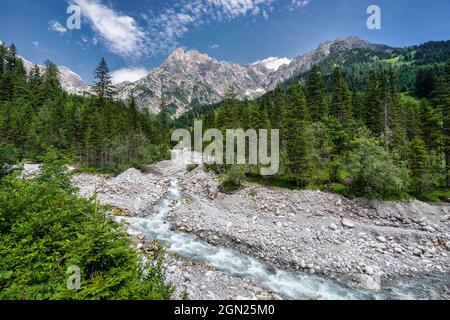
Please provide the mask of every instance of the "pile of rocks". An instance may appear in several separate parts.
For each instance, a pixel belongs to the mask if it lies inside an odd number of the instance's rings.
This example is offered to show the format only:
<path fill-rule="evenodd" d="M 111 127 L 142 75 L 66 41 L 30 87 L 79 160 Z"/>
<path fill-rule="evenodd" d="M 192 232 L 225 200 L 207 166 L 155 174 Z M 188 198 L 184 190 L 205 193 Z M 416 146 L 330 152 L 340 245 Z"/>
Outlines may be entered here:
<path fill-rule="evenodd" d="M 381 279 L 385 279 L 431 273 L 450 273 L 449 253 L 450 237 L 449 205 L 432 205 L 415 200 L 404 202 L 378 202 L 361 199 L 351 200 L 338 195 L 316 191 L 294 191 L 282 189 L 271 189 L 248 183 L 245 188 L 231 195 L 216 193 L 212 198 L 210 189 L 218 186 L 217 176 L 199 170 L 194 170 L 179 177 L 184 196 L 183 205 L 176 208 L 169 216 L 175 229 L 194 233 L 207 242 L 217 245 L 233 247 L 244 253 L 260 258 L 280 268 L 324 275 L 367 289 L 377 289 Z"/>
<path fill-rule="evenodd" d="M 176 177 L 182 190 L 182 197 L 179 204 L 170 208 L 169 221 L 174 230 L 192 233 L 211 244 L 234 248 L 241 252 L 261 259 L 274 266 L 300 273 L 313 273 L 327 276 L 358 288 L 377 290 L 387 281 L 408 277 L 419 279 L 427 274 L 440 274 L 448 278 L 450 273 L 449 251 L 450 245 L 450 206 L 429 204 L 414 200 L 403 202 L 381 202 L 362 199 L 348 199 L 339 195 L 317 191 L 293 191 L 284 189 L 268 188 L 253 184 L 246 184 L 244 188 L 233 194 L 223 194 L 218 191 L 219 179 L 212 173 L 205 173 L 201 165 L 190 172 L 185 171 L 192 158 L 192 153 L 180 152 L 174 160 L 161 162 L 151 166 L 146 174 L 132 169 L 114 178 L 81 174 L 75 175 L 73 179 L 80 188 L 80 193 L 89 196 L 96 189 L 101 202 L 117 207 L 134 216 L 148 216 L 169 189 L 170 179 Z M 186 289 L 191 299 L 232 299 L 238 297 L 277 299 L 272 293 L 262 289 L 255 279 L 238 279 L 203 265 L 199 265 L 169 255 L 167 259 L 167 276 L 176 285 L 179 296 Z M 140 243 L 140 250 L 146 250 L 145 243 Z"/>
<path fill-rule="evenodd" d="M 102 204 L 106 204 L 120 208 L 130 213 L 134 216 L 145 216 L 153 214 L 153 209 L 160 201 L 166 191 L 169 182 L 154 174 L 149 173 L 145 174 L 135 169 L 130 169 L 115 177 L 109 177 L 101 175 L 75 174 L 72 179 L 75 185 L 79 187 L 81 195 L 88 197 L 96 193 L 98 199 Z"/>

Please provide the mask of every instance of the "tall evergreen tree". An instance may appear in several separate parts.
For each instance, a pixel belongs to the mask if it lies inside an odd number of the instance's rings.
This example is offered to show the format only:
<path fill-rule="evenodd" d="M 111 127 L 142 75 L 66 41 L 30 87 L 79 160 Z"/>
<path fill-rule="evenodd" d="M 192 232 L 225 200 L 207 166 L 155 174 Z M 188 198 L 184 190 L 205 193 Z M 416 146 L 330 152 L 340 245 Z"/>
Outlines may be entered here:
<path fill-rule="evenodd" d="M 114 89 L 106 60 L 103 57 L 94 72 L 94 76 L 96 80 L 92 87 L 93 90 L 96 94 L 99 100 L 101 106 L 103 106 L 107 100 L 111 100 L 113 97 L 115 92 Z"/>
<path fill-rule="evenodd" d="M 314 121 L 320 121 L 327 115 L 328 111 L 326 91 L 325 84 L 319 65 L 314 65 L 310 73 L 306 83 L 306 97 L 307 105 L 311 115 L 311 119 Z"/>
<path fill-rule="evenodd" d="M 286 104 L 286 100 L 283 92 L 280 87 L 277 87 L 274 92 L 273 107 L 274 107 L 272 111 L 270 117 L 273 130 L 274 129 L 279 129 L 281 133 L 284 129 L 285 124 L 284 123 L 286 116 L 286 111 L 287 107 Z"/>
<path fill-rule="evenodd" d="M 412 175 L 412 185 L 413 193 L 420 197 L 424 197 L 429 190 L 431 183 L 429 173 L 430 173 L 429 160 L 425 144 L 420 138 L 417 137 L 413 139 L 412 143 L 410 161 L 410 167 Z"/>
<path fill-rule="evenodd" d="M 352 122 L 352 109 L 351 111 L 352 104 L 351 97 L 351 93 L 345 80 L 342 75 L 341 68 L 337 66 L 334 70 L 333 75 L 333 93 L 331 105 L 330 112 L 341 124 L 347 130 L 351 128 Z"/>
<path fill-rule="evenodd" d="M 440 109 L 443 119 L 442 133 L 443 139 L 443 144 L 445 163 L 446 186 L 450 188 L 450 60 L 446 66 L 443 73 L 438 77 L 433 99 L 436 106 Z"/>
<path fill-rule="evenodd" d="M 290 177 L 296 182 L 297 186 L 303 185 L 307 183 L 310 177 L 313 165 L 311 150 L 310 151 L 311 146 L 306 134 L 306 128 L 308 121 L 308 115 L 305 96 L 302 90 L 298 89 L 293 92 L 292 102 L 287 113 L 286 125 L 284 133 L 284 144 L 286 151 L 287 161 L 286 166 L 288 170 Z"/>
<path fill-rule="evenodd" d="M 383 121 L 384 123 L 383 108 L 383 100 L 382 96 L 380 92 L 380 87 L 379 78 L 376 71 L 372 71 L 370 77 L 368 85 L 365 92 L 365 111 L 366 125 L 374 134 L 378 135 L 382 134 L 384 130 Z"/>

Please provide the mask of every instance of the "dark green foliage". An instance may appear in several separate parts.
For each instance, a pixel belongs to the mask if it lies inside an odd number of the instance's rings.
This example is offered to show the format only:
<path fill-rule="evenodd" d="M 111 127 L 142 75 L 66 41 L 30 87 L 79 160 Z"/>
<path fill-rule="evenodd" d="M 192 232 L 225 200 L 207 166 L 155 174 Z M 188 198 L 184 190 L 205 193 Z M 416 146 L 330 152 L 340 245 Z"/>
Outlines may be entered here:
<path fill-rule="evenodd" d="M 69 183 L 69 177 L 65 175 L 54 152 L 47 154 L 42 174 L 33 180 L 19 180 L 12 176 L 6 178 L 0 186 L 0 260 L 0 299 L 36 300 L 123 299 L 170 299 L 173 288 L 165 283 L 160 253 L 150 258 L 148 262 L 142 264 L 137 252 L 130 248 L 130 241 L 122 226 L 113 222 L 111 216 L 93 200 L 86 200 L 76 197 Z M 81 286 L 79 290 L 68 289 L 67 282 L 70 275 L 66 272 L 70 266 L 77 266 L 81 272 Z"/>
<path fill-rule="evenodd" d="M 412 179 L 411 188 L 413 194 L 423 199 L 432 188 L 433 186 L 433 180 L 431 176 L 429 158 L 426 147 L 425 143 L 421 139 L 416 137 L 412 142 L 410 154 L 410 170 L 412 175 Z"/>
<path fill-rule="evenodd" d="M 436 106 L 441 113 L 442 117 L 442 131 L 443 149 L 445 161 L 446 181 L 446 186 L 450 188 L 450 60 L 445 67 L 444 71 L 440 74 L 438 78 L 436 83 L 436 87 L 433 94 L 433 101 Z"/>
<path fill-rule="evenodd" d="M 12 145 L 1 145 L 0 143 L 0 183 L 2 179 L 2 178 L 8 174 L 11 170 L 11 166 L 15 164 L 17 161 L 20 155 L 19 151 Z"/>
<path fill-rule="evenodd" d="M 318 65 L 315 65 L 310 72 L 310 74 L 306 83 L 306 89 L 307 97 L 306 95 L 307 104 L 311 117 L 312 121 L 320 121 L 328 114 L 327 97 L 325 83 L 320 69 Z"/>
<path fill-rule="evenodd" d="M 348 86 L 343 77 L 340 68 L 336 67 L 333 73 L 333 86 L 332 101 L 330 107 L 330 114 L 333 115 L 344 128 L 349 129 L 352 124 L 352 113 L 351 106 L 352 108 L 351 95 Z"/>
<path fill-rule="evenodd" d="M 307 184 L 313 168 L 312 155 L 311 148 L 307 134 L 306 127 L 309 121 L 309 113 L 307 109 L 304 94 L 300 87 L 293 91 L 290 101 L 286 119 L 285 132 L 283 136 L 283 139 L 286 152 L 286 166 L 288 174 L 293 181 L 295 181 L 298 186 Z"/>
<path fill-rule="evenodd" d="M 394 199 L 403 197 L 407 192 L 407 172 L 402 163 L 398 161 L 395 154 L 390 154 L 387 150 L 383 148 L 378 140 L 371 137 L 366 133 L 352 141 L 352 151 L 350 152 L 345 166 L 348 173 L 348 177 L 353 194 L 371 198 Z"/>
<path fill-rule="evenodd" d="M 187 171 L 190 172 L 198 168 L 198 164 L 189 164 L 186 168 Z"/>
<path fill-rule="evenodd" d="M 0 144 L 13 145 L 20 150 L 21 155 L 30 159 L 36 159 L 50 147 L 56 148 L 59 152 L 67 155 L 74 161 L 79 161 L 85 167 L 93 167 L 111 171 L 121 170 L 131 166 L 137 167 L 166 158 L 169 147 L 171 121 L 164 111 L 158 118 L 136 108 L 135 100 L 132 96 L 128 104 L 112 100 L 113 92 L 106 62 L 103 58 L 95 73 L 97 81 L 94 86 L 97 97 L 85 97 L 69 95 L 62 90 L 58 78 L 58 68 L 47 60 L 43 73 L 35 66 L 28 76 L 24 71 L 21 60 L 12 56 L 12 51 L 0 44 L 0 59 L 3 63 L 4 72 L 0 74 Z"/>
<path fill-rule="evenodd" d="M 419 64 L 440 63 L 438 62 L 445 63 L 450 60 L 450 41 L 448 40 L 446 41 L 431 41 L 423 44 L 417 47 L 412 47 L 409 51 L 414 50 L 414 59 L 418 65 Z"/>
<path fill-rule="evenodd" d="M 298 77 L 280 86 L 255 101 L 238 101 L 233 97 L 213 106 L 196 109 L 195 114 L 187 114 L 180 123 L 191 125 L 186 121 L 204 117 L 204 130 L 210 128 L 281 129 L 281 169 L 276 177 L 257 177 L 259 166 L 242 166 L 241 170 L 246 178 L 267 184 L 292 188 L 300 186 L 336 191 L 343 194 L 385 199 L 398 199 L 412 195 L 424 200 L 445 199 L 447 184 L 450 180 L 449 174 L 450 152 L 449 142 L 450 74 L 450 62 L 445 70 L 437 64 L 433 67 L 415 64 L 406 71 L 402 69 L 408 51 L 397 51 L 383 58 L 390 60 L 382 64 L 375 61 L 359 61 L 350 68 L 347 62 L 341 67 L 330 66 L 314 67 L 305 78 Z M 403 85 L 400 79 L 408 73 L 414 88 L 418 70 L 431 70 L 436 80 L 425 90 L 433 98 L 420 100 L 401 91 Z M 228 170 L 216 165 L 217 173 Z M 322 78 L 328 79 L 324 87 Z M 396 63 L 403 63 L 399 68 Z M 347 82 L 351 83 L 351 91 Z"/>
<path fill-rule="evenodd" d="M 104 58 L 102 58 L 99 64 L 95 70 L 94 74 L 96 81 L 92 87 L 94 91 L 99 99 L 100 104 L 102 107 L 106 100 L 111 100 L 114 94 L 114 89 L 112 85 L 111 77 L 109 73 L 109 69 L 106 62 Z"/>

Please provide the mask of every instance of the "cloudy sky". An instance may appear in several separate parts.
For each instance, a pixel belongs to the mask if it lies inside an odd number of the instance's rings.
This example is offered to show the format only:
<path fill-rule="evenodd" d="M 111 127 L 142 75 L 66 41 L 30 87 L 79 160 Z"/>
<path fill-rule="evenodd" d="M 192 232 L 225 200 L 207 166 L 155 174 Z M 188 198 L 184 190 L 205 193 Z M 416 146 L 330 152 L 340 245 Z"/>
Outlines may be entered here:
<path fill-rule="evenodd" d="M 176 48 L 195 49 L 218 59 L 242 63 L 250 63 L 270 57 L 294 57 L 316 47 L 322 42 L 344 36 L 357 35 L 370 41 L 397 46 L 415 44 L 430 40 L 450 39 L 450 0 L 435 0 L 426 2 L 419 0 L 163 0 L 3 0 L 0 15 L 0 40 L 9 44 L 14 42 L 22 56 L 31 61 L 41 63 L 48 58 L 59 65 L 65 65 L 81 75 L 86 82 L 92 81 L 92 72 L 102 55 L 107 59 L 116 81 L 131 80 L 144 76 L 149 70 L 161 64 L 170 52 Z M 382 30 L 370 30 L 366 27 L 367 7 L 372 4 L 378 4 L 382 11 Z M 69 29 L 67 23 L 69 5 L 77 5 L 81 11 L 81 29 Z"/>

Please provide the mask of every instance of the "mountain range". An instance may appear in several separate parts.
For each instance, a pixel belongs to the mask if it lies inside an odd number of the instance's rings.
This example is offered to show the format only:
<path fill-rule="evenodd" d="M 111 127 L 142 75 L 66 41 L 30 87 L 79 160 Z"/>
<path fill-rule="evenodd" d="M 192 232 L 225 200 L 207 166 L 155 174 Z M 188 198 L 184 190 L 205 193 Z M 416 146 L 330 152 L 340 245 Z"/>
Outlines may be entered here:
<path fill-rule="evenodd" d="M 321 63 L 331 57 L 343 57 L 349 52 L 354 55 L 390 55 L 395 49 L 385 45 L 374 44 L 356 37 L 350 37 L 322 43 L 318 48 L 291 60 L 286 58 L 270 58 L 245 65 L 217 60 L 205 54 L 192 50 L 176 49 L 164 62 L 161 66 L 150 71 L 146 77 L 134 82 L 126 82 L 116 85 L 118 99 L 126 100 L 133 93 L 140 108 L 148 108 L 152 113 L 157 113 L 160 109 L 162 99 L 168 104 L 170 109 L 176 116 L 180 116 L 196 105 L 209 104 L 221 101 L 226 93 L 228 88 L 232 87 L 240 99 L 250 99 L 258 97 L 269 91 L 273 90 L 277 85 L 299 74 L 307 72 L 313 65 Z M 61 84 L 65 90 L 71 93 L 77 93 L 89 91 L 89 86 L 82 81 L 80 76 L 66 67 L 59 67 Z M 24 60 L 26 68 L 30 70 L 33 64 Z"/>

